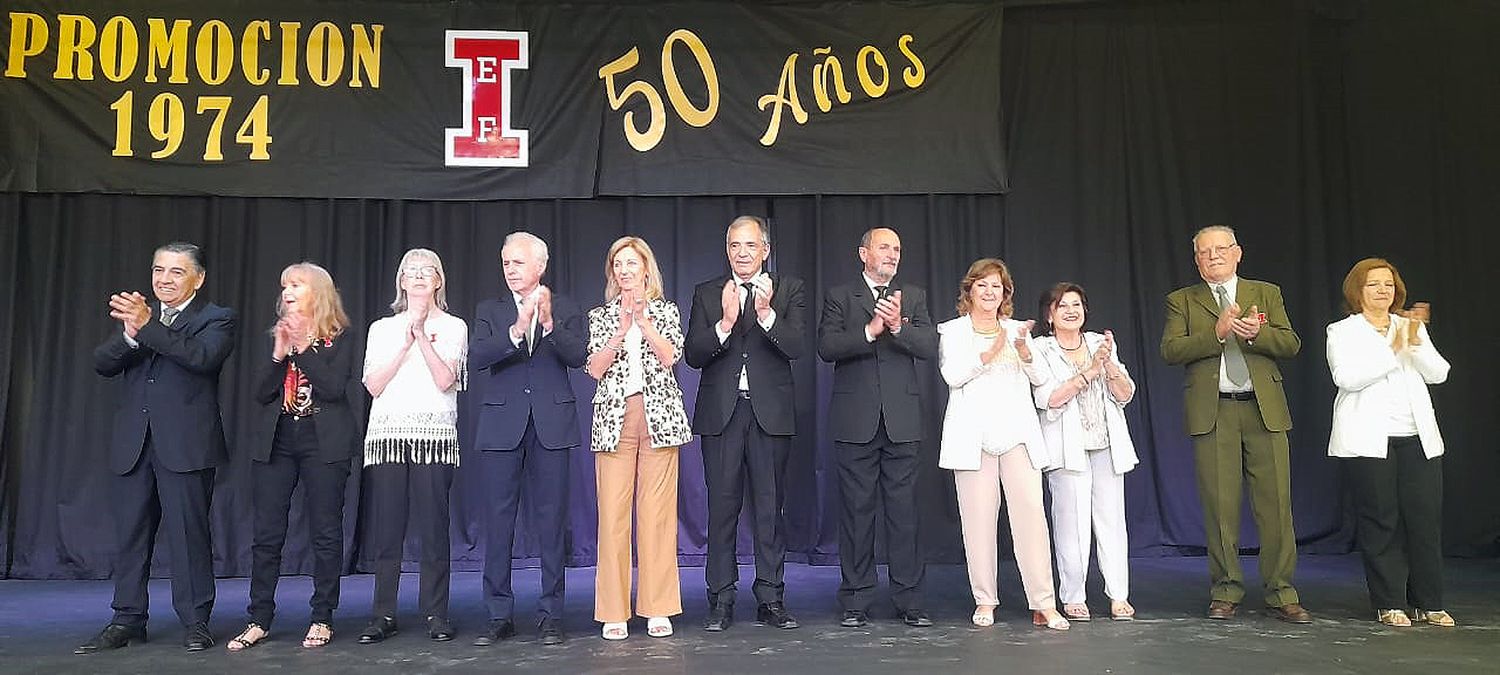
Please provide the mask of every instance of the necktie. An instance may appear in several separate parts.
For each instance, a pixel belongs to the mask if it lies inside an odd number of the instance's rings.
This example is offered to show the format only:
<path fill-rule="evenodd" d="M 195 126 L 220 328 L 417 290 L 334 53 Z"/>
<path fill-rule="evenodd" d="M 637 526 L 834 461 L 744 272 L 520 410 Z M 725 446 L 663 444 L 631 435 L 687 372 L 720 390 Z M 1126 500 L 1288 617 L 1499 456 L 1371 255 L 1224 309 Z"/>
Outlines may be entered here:
<path fill-rule="evenodd" d="M 163 307 L 161 314 L 161 322 L 166 326 L 170 327 L 180 313 L 181 309 L 170 307 Z"/>
<path fill-rule="evenodd" d="M 1240 346 L 1235 336 L 1231 333 L 1225 341 L 1223 357 L 1227 376 L 1234 385 L 1243 385 L 1249 381 L 1249 371 Z M 1226 308 L 1230 303 L 1224 286 L 1215 286 L 1215 291 L 1220 309 Z"/>
<path fill-rule="evenodd" d="M 737 327 L 741 333 L 747 333 L 751 325 L 755 320 L 755 304 L 754 306 L 755 289 L 754 284 L 750 282 L 745 282 L 740 285 L 745 289 L 746 295 L 741 309 L 739 321 L 737 323 Z"/>

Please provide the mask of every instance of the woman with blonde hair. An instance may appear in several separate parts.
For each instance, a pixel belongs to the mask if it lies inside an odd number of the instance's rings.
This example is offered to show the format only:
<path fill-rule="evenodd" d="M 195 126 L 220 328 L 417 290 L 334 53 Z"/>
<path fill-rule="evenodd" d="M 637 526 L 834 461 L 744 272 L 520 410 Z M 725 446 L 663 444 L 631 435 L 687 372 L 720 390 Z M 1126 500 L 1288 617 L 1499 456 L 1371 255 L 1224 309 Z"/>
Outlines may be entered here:
<path fill-rule="evenodd" d="M 343 502 L 351 461 L 357 450 L 356 426 L 347 391 L 355 379 L 354 347 L 345 333 L 350 323 L 332 278 L 325 269 L 308 261 L 288 266 L 282 273 L 270 356 L 260 367 L 253 396 L 262 408 L 255 430 L 258 441 L 250 445 L 253 511 L 252 568 L 248 612 L 251 619 L 245 630 L 226 644 L 229 651 L 241 651 L 267 638 L 275 614 L 275 593 L 280 574 L 293 491 L 299 481 L 304 485 L 303 505 L 313 557 L 313 593 L 311 599 L 311 624 L 301 645 L 320 648 L 332 639 L 331 618 L 338 604 L 343 551 Z"/>
<path fill-rule="evenodd" d="M 592 437 L 598 498 L 598 555 L 595 592 L 595 619 L 603 623 L 602 638 L 609 640 L 625 640 L 631 609 L 631 569 L 632 503 L 635 507 L 637 557 L 639 568 L 635 614 L 648 618 L 647 635 L 665 638 L 673 633 L 670 617 L 682 613 L 677 560 L 677 511 L 678 447 L 691 439 L 691 432 L 673 367 L 681 359 L 684 339 L 678 306 L 663 297 L 662 279 L 655 257 L 644 240 L 628 236 L 614 241 L 606 258 L 605 304 L 590 310 L 587 372 L 598 381 L 594 402 Z"/>
<path fill-rule="evenodd" d="M 1368 592 L 1380 624 L 1405 628 L 1415 621 L 1451 628 L 1456 622 L 1444 608 L 1441 539 L 1444 447 L 1428 388 L 1445 381 L 1451 366 L 1435 347 L 1426 327 L 1431 307 L 1416 302 L 1410 310 L 1401 310 L 1406 301 L 1406 286 L 1395 266 L 1382 258 L 1368 258 L 1357 262 L 1344 279 L 1343 294 L 1349 316 L 1327 326 L 1326 354 L 1336 391 L 1328 454 L 1343 461 L 1356 513 L 1356 540 L 1366 570 Z"/>
<path fill-rule="evenodd" d="M 958 317 L 938 325 L 940 372 L 950 388 L 938 466 L 954 471 L 969 581 L 976 606 L 971 622 L 980 627 L 992 626 L 999 601 L 997 591 L 997 525 L 1003 488 L 1018 568 L 1034 625 L 1067 631 L 1069 623 L 1057 610 L 1053 587 L 1049 534 L 1043 507 L 1041 470 L 1047 468 L 1048 455 L 1039 424 L 1031 387 L 1048 383 L 1048 371 L 1035 362 L 1030 332 L 1034 322 L 1012 319 L 1014 286 L 1004 262 L 987 257 L 974 262 L 961 282 L 957 303 Z"/>
<path fill-rule="evenodd" d="M 373 398 L 364 447 L 369 529 L 375 576 L 372 623 L 360 634 L 360 644 L 381 642 L 397 632 L 396 611 L 404 540 L 409 532 L 420 544 L 419 607 L 427 623 L 430 640 L 449 641 L 455 635 L 448 617 L 450 557 L 449 544 L 449 493 L 459 457 L 456 393 L 464 387 L 468 339 L 465 321 L 447 312 L 446 279 L 440 258 L 433 251 L 418 248 L 406 252 L 397 269 L 393 315 L 373 322 L 368 335 L 363 381 Z"/>

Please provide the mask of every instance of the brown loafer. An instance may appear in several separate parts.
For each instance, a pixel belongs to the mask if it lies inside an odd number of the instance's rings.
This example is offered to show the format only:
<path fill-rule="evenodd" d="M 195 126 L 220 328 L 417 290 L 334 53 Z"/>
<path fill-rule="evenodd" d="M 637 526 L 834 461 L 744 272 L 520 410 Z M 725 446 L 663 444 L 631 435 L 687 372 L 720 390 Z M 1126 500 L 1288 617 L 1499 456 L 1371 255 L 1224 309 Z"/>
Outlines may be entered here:
<path fill-rule="evenodd" d="M 1234 617 L 1239 603 L 1219 600 L 1212 600 L 1207 611 L 1207 618 L 1215 620 L 1228 620 Z"/>
<path fill-rule="evenodd" d="M 1277 619 L 1286 622 L 1296 624 L 1308 624 L 1312 623 L 1312 618 L 1309 612 L 1298 603 L 1289 603 L 1281 606 L 1269 608 L 1271 615 Z"/>

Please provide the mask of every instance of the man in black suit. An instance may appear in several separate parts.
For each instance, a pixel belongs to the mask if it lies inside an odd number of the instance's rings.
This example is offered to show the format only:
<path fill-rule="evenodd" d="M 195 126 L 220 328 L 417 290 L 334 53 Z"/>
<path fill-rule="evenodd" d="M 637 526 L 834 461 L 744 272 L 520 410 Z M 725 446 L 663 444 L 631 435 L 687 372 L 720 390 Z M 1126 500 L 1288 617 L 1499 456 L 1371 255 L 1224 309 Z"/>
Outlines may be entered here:
<path fill-rule="evenodd" d="M 836 445 L 841 497 L 840 538 L 841 584 L 838 597 L 844 610 L 841 626 L 864 626 L 876 583 L 874 552 L 877 491 L 884 502 L 888 566 L 893 601 L 903 622 L 916 628 L 933 625 L 920 606 L 920 587 L 925 567 L 918 550 L 915 495 L 919 444 L 922 435 L 921 402 L 917 377 L 918 361 L 936 357 L 937 337 L 922 288 L 894 282 L 901 255 L 900 237 L 889 228 L 875 228 L 864 233 L 857 252 L 863 264 L 862 278 L 828 290 L 819 326 L 819 356 L 834 363 L 834 378 L 829 409 L 831 433 Z"/>
<path fill-rule="evenodd" d="M 468 358 L 470 370 L 482 396 L 476 436 L 487 499 L 483 588 L 490 619 L 487 629 L 474 640 L 475 646 L 489 646 L 514 634 L 511 557 L 522 484 L 526 484 L 531 523 L 541 547 L 542 588 L 539 600 L 539 641 L 549 645 L 562 643 L 561 616 L 564 601 L 570 449 L 581 444 L 575 401 L 567 370 L 582 367 L 587 357 L 587 328 L 576 304 L 539 283 L 549 261 L 546 242 L 527 232 L 513 232 L 505 238 L 501 256 L 507 290 L 477 306 Z"/>
<path fill-rule="evenodd" d="M 152 269 L 152 290 L 160 305 L 155 312 L 140 293 L 123 291 L 109 297 L 110 316 L 121 322 L 122 331 L 110 337 L 94 351 L 95 370 L 105 378 L 123 374 L 125 392 L 115 416 L 109 456 L 110 469 L 115 475 L 110 486 L 119 549 L 114 569 L 113 619 L 99 634 L 74 650 L 81 655 L 145 640 L 148 609 L 147 584 L 157 529 L 164 528 L 172 574 L 173 607 L 186 630 L 184 645 L 190 651 L 200 651 L 215 644 L 207 626 L 215 597 L 209 517 L 215 469 L 227 456 L 217 396 L 220 369 L 233 348 L 235 316 L 231 310 L 195 297 L 207 276 L 201 248 L 187 243 L 170 243 L 155 251 Z"/>
<path fill-rule="evenodd" d="M 732 274 L 720 276 L 696 286 L 684 351 L 688 365 L 702 370 L 692 428 L 700 436 L 709 503 L 708 554 L 704 577 L 708 587 L 709 613 L 703 629 L 722 632 L 732 624 L 738 577 L 736 550 L 738 523 L 748 476 L 757 574 L 752 589 L 758 604 L 757 623 L 789 629 L 799 626 L 783 605 L 785 537 L 782 521 L 783 477 L 791 440 L 796 431 L 791 361 L 802 356 L 805 309 L 803 281 L 794 277 L 770 274 L 763 268 L 772 248 L 766 222 L 756 216 L 742 216 L 732 221 L 726 233 L 726 250 Z"/>

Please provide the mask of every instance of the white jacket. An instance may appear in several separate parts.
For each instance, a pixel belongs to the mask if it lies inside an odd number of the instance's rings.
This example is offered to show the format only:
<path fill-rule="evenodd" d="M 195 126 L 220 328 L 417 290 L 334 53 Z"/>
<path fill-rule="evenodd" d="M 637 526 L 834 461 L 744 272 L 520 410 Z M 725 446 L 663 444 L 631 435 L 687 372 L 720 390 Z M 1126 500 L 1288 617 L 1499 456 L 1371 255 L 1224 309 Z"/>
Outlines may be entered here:
<path fill-rule="evenodd" d="M 1334 404 L 1328 456 L 1345 458 L 1358 457 L 1386 458 L 1388 436 L 1383 424 L 1390 401 L 1390 387 L 1402 386 L 1411 403 L 1412 413 L 1427 458 L 1441 456 L 1444 450 L 1427 386 L 1445 382 L 1450 365 L 1435 348 L 1424 324 L 1417 329 L 1422 343 L 1397 354 L 1390 349 L 1388 337 L 1382 335 L 1358 313 L 1327 326 L 1326 354 L 1333 380 L 1338 389 Z M 1391 331 L 1408 331 L 1408 319 L 1391 314 Z"/>
<path fill-rule="evenodd" d="M 1055 337 L 1048 336 L 1035 340 L 1038 357 L 1050 371 L 1049 382 L 1035 388 L 1035 403 L 1048 449 L 1050 466 L 1075 471 L 1085 470 L 1088 466 L 1081 409 L 1075 397 L 1056 408 L 1049 407 L 1048 402 L 1054 392 L 1076 373 Z M 1105 390 L 1105 419 L 1110 442 L 1109 452 L 1114 473 L 1122 475 L 1135 467 L 1139 460 L 1129 433 L 1123 410 L 1133 397 L 1123 400 L 1117 400 L 1106 385 Z M 1104 336 L 1093 331 L 1083 334 L 1086 350 L 1091 354 L 1104 342 Z M 1119 359 L 1117 347 L 1111 358 L 1127 380 L 1131 377 Z"/>
<path fill-rule="evenodd" d="M 1046 447 L 1031 398 L 1031 387 L 1047 383 L 1047 370 L 1036 366 L 1036 349 L 1032 346 L 1033 364 L 1021 363 L 1019 367 L 1002 365 L 1003 355 L 988 364 L 982 364 L 974 343 L 973 324 L 968 315 L 938 324 L 940 372 L 951 389 L 944 421 L 939 462 L 940 468 L 954 470 L 979 470 L 986 434 L 1013 437 L 1024 446 L 1033 466 L 1040 471 L 1049 468 Z M 1025 329 L 1022 322 L 1006 319 L 1001 322 L 1011 339 Z M 1014 346 L 1007 345 L 1006 350 L 1014 356 Z"/>

